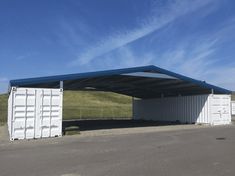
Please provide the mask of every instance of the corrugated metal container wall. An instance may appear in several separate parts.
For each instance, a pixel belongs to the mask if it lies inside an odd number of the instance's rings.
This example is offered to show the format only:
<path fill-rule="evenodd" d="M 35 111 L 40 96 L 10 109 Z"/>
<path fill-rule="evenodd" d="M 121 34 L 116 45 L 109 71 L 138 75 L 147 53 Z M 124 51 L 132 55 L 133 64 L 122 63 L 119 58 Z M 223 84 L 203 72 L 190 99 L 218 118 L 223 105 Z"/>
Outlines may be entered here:
<path fill-rule="evenodd" d="M 200 123 L 213 124 L 214 122 L 211 115 L 211 105 L 213 100 L 214 102 L 213 95 L 206 95 L 186 96 L 172 97 L 160 98 L 156 99 L 136 100 L 134 98 L 133 105 L 133 119 L 143 119 L 147 120 L 166 121 L 179 121 L 182 123 Z M 230 95 L 219 95 L 219 96 L 228 98 Z"/>
<path fill-rule="evenodd" d="M 47 137 L 62 136 L 62 109 L 63 93 L 62 89 L 45 89 L 23 88 L 15 88 L 13 87 L 10 94 L 8 102 L 8 128 L 11 140 L 18 139 L 27 139 Z"/>
<path fill-rule="evenodd" d="M 235 115 L 235 101 L 231 101 L 231 114 L 234 115 Z"/>

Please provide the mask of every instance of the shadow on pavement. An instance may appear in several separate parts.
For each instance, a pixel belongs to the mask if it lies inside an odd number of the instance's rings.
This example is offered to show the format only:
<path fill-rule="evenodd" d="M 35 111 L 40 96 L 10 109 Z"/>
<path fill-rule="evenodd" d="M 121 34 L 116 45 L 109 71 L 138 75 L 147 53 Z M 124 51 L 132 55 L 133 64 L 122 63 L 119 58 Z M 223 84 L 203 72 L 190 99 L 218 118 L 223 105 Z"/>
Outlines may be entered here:
<path fill-rule="evenodd" d="M 82 131 L 95 130 L 106 129 L 125 128 L 144 127 L 162 126 L 171 125 L 176 125 L 181 123 L 175 122 L 163 122 L 153 121 L 137 120 L 127 119 L 129 120 L 123 119 L 116 119 L 114 120 L 64 120 L 63 123 L 62 127 L 63 131 L 63 134 L 66 134 L 67 131 Z"/>

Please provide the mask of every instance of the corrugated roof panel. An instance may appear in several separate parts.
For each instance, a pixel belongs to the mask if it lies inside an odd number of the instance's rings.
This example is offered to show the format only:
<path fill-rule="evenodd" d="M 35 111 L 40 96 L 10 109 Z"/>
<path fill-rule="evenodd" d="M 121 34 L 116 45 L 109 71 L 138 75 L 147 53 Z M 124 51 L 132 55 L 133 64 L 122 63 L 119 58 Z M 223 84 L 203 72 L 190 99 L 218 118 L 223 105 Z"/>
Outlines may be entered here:
<path fill-rule="evenodd" d="M 102 71 L 82 73 L 62 75 L 43 77 L 23 79 L 13 80 L 10 81 L 10 86 L 23 87 L 36 87 L 48 88 L 59 87 L 59 82 L 64 80 L 64 86 L 63 86 L 65 90 L 84 90 L 88 87 L 91 87 L 96 90 L 111 91 L 128 95 L 141 98 L 152 98 L 162 96 L 163 93 L 166 96 L 189 95 L 210 93 L 213 90 L 215 94 L 232 94 L 229 90 L 206 83 L 206 82 L 190 78 L 167 70 L 151 65 L 149 66 L 128 68 Z"/>

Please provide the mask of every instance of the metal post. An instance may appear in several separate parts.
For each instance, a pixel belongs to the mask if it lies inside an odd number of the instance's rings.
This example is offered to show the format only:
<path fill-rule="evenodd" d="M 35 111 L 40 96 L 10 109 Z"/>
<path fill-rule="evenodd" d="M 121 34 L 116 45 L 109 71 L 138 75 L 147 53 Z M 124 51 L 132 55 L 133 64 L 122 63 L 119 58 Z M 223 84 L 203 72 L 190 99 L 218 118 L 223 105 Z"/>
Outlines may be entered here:
<path fill-rule="evenodd" d="M 63 89 L 63 81 L 60 81 L 60 89 L 64 90 Z"/>
<path fill-rule="evenodd" d="M 135 107 L 134 105 L 135 99 L 135 97 L 132 97 L 132 120 L 136 120 L 134 118 Z"/>
<path fill-rule="evenodd" d="M 8 94 L 10 95 L 12 87 L 11 87 L 9 83 L 8 88 Z"/>

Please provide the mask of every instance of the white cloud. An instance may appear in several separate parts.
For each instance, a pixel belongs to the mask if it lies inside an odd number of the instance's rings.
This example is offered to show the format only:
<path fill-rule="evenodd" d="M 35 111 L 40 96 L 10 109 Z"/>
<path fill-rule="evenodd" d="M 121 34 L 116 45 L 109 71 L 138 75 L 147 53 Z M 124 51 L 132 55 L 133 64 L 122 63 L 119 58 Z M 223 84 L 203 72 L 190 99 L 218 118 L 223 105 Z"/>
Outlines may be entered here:
<path fill-rule="evenodd" d="M 233 76 L 235 73 L 235 62 L 228 64 L 221 65 L 217 63 L 224 58 L 214 58 L 217 51 L 216 49 L 219 42 L 218 40 L 214 39 L 213 40 L 209 37 L 208 37 L 202 41 L 198 41 L 192 44 L 192 42 L 189 41 L 172 50 L 167 52 L 167 54 L 163 54 L 159 56 L 161 61 L 160 66 L 194 78 L 207 81 L 216 85 L 218 85 L 228 89 L 235 90 L 235 80 Z M 191 47 L 189 49 L 188 47 L 191 43 Z"/>
<path fill-rule="evenodd" d="M 124 46 L 146 36 L 159 29 L 163 27 L 167 24 L 173 21 L 179 17 L 188 13 L 196 10 L 209 4 L 212 0 L 205 0 L 187 1 L 180 0 L 176 1 L 171 1 L 170 5 L 166 7 L 158 7 L 157 3 L 152 10 L 153 14 L 148 19 L 143 21 L 138 28 L 131 30 L 121 31 L 117 31 L 113 34 L 105 38 L 104 40 L 100 41 L 86 50 L 84 53 L 78 55 L 76 60 L 73 61 L 69 64 L 70 66 L 83 65 L 87 64 L 97 57 Z"/>
<path fill-rule="evenodd" d="M 220 31 L 216 31 L 216 33 L 220 33 L 219 39 L 215 38 L 214 32 L 206 36 L 201 37 L 196 40 L 192 38 L 185 40 L 181 43 L 179 42 L 177 46 L 162 53 L 140 52 L 140 53 L 130 47 L 126 46 L 120 48 L 116 51 L 110 53 L 96 59 L 102 59 L 102 66 L 99 68 L 120 68 L 138 66 L 148 65 L 153 64 L 188 76 L 194 78 L 207 81 L 211 83 L 231 90 L 235 90 L 235 80 L 233 75 L 235 75 L 235 62 L 227 64 L 225 62 L 222 66 L 219 62 L 223 62 L 223 58 L 221 58 L 217 55 L 218 47 L 224 40 L 222 36 L 228 33 L 222 29 L 224 32 L 223 35 Z"/>
<path fill-rule="evenodd" d="M 206 7 L 199 15 L 204 16 L 208 15 L 218 5 L 211 0 L 195 0 L 197 1 L 176 0 L 168 6 L 163 8 L 160 4 L 156 3 L 153 6 L 150 17 L 141 21 L 139 27 L 131 30 L 117 30 L 111 35 L 107 36 L 102 40 L 90 45 L 83 53 L 79 54 L 75 60 L 69 63 L 70 66 L 75 66 L 79 65 L 86 66 L 93 63 L 98 63 L 98 69 L 130 67 L 154 64 L 162 67 L 197 79 L 201 79 L 232 90 L 235 90 L 235 81 L 231 75 L 235 75 L 235 63 L 231 63 L 223 66 L 216 64 L 224 58 L 215 57 L 217 52 L 218 46 L 227 40 L 231 40 L 231 36 L 227 33 L 233 33 L 235 26 L 235 19 L 225 21 L 215 30 L 205 36 L 200 35 L 198 38 L 187 38 L 181 43 L 179 42 L 176 48 L 170 48 L 166 51 L 161 51 L 164 53 L 144 52 L 139 52 L 131 48 L 128 44 L 147 36 L 160 29 L 182 16 L 200 9 Z M 64 24 L 64 29 L 66 27 L 69 34 L 68 38 L 66 38 L 67 42 L 73 40 L 78 42 L 81 38 L 73 28 L 71 25 Z M 90 29 L 86 25 L 83 29 Z M 77 48 L 72 45 L 73 48 Z"/>
<path fill-rule="evenodd" d="M 8 80 L 8 78 L 4 77 L 0 77 L 0 82 L 7 82 Z"/>
<path fill-rule="evenodd" d="M 17 56 L 16 59 L 17 60 L 19 61 L 27 59 L 33 56 L 33 54 L 31 53 L 25 53 L 27 54 Z"/>
<path fill-rule="evenodd" d="M 7 91 L 9 79 L 5 77 L 0 77 L 0 93 L 6 93 Z"/>
<path fill-rule="evenodd" d="M 55 25 L 56 27 L 53 32 L 53 33 L 56 37 L 57 40 L 55 41 L 57 42 L 73 53 L 77 53 L 82 48 L 86 47 L 88 41 L 92 41 L 93 39 L 92 33 L 93 35 L 92 29 L 89 25 L 84 22 L 83 23 L 84 19 L 80 19 L 80 17 L 75 21 L 71 19 L 66 19 L 63 17 L 62 17 L 55 23 L 58 25 Z"/>
<path fill-rule="evenodd" d="M 235 64 L 234 62 L 232 66 L 222 66 L 214 68 L 211 68 L 207 73 L 207 74 L 209 77 L 211 82 L 223 87 L 227 88 L 234 91 L 235 89 L 235 77 L 234 79 L 235 71 Z"/>
<path fill-rule="evenodd" d="M 139 55 L 130 48 L 127 46 L 117 49 L 119 50 L 115 53 L 108 54 L 104 56 L 102 56 L 102 61 L 106 61 L 104 62 L 102 62 L 104 68 L 110 67 L 113 68 L 121 68 L 139 66 L 148 65 L 152 63 L 155 57 L 154 56 L 152 53 L 147 53 Z"/>

